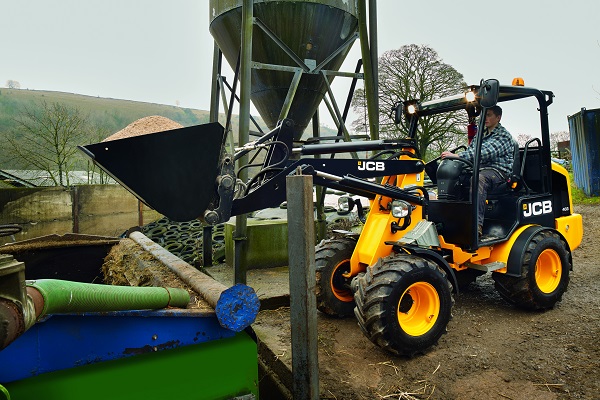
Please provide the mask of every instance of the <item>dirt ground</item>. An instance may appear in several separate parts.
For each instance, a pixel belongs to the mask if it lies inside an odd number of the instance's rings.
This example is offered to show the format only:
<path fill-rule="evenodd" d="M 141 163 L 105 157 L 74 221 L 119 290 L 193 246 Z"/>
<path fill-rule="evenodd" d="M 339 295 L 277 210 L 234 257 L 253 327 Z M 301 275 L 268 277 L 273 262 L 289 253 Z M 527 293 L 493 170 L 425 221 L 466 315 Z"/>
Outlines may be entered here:
<path fill-rule="evenodd" d="M 320 397 L 324 399 L 504 399 L 548 400 L 553 399 L 600 399 L 600 287 L 600 266 L 597 258 L 600 245 L 600 206 L 577 206 L 575 210 L 584 216 L 584 238 L 581 246 L 573 252 L 573 269 L 568 290 L 554 309 L 544 312 L 526 312 L 509 305 L 496 293 L 490 274 L 482 276 L 465 291 L 456 296 L 452 320 L 448 326 L 448 331 L 428 353 L 411 359 L 392 356 L 375 346 L 364 336 L 353 318 L 341 320 L 329 318 L 319 312 L 318 319 Z M 261 312 L 255 324 L 258 327 L 279 324 L 281 347 L 275 357 L 289 358 L 289 309 L 281 308 L 277 310 Z M 261 393 L 261 398 L 270 398 L 266 393 Z"/>

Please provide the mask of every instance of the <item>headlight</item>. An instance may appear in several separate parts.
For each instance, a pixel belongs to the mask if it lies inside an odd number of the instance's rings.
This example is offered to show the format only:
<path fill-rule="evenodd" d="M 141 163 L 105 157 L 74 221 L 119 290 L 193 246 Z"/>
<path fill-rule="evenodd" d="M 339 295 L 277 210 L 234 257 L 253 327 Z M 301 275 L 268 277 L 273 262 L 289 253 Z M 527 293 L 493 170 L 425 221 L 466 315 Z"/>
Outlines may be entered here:
<path fill-rule="evenodd" d="M 399 200 L 395 200 L 391 202 L 391 211 L 392 215 L 396 218 L 402 218 L 406 217 L 411 214 L 410 213 L 412 209 L 411 205 L 408 203 L 404 201 Z"/>
<path fill-rule="evenodd" d="M 354 203 L 353 199 L 347 196 L 342 196 L 338 198 L 338 214 L 344 215 L 350 213 L 354 205 Z"/>
<path fill-rule="evenodd" d="M 476 94 L 472 91 L 467 91 L 465 94 L 465 98 L 467 102 L 471 102 L 475 101 L 476 98 Z"/>

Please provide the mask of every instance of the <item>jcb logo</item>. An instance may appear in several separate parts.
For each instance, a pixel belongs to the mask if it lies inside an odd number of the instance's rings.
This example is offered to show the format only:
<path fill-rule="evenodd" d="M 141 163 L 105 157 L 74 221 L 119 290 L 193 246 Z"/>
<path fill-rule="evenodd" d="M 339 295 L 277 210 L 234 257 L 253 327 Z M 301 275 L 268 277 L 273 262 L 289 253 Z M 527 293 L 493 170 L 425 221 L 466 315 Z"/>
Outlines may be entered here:
<path fill-rule="evenodd" d="M 526 217 L 535 216 L 552 213 L 552 202 L 549 200 L 545 200 L 547 201 L 539 202 L 527 203 L 523 204 L 523 216 Z"/>
<path fill-rule="evenodd" d="M 358 161 L 358 170 L 365 171 L 384 171 L 385 169 L 385 163 L 381 161 Z"/>

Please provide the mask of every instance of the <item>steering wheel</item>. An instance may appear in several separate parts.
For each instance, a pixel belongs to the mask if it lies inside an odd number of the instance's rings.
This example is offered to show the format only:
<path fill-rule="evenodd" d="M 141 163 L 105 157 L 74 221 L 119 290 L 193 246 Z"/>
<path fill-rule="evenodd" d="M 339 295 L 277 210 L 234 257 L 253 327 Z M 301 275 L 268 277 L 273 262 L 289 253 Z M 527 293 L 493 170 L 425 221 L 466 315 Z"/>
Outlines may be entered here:
<path fill-rule="evenodd" d="M 458 156 L 446 156 L 446 157 L 442 159 L 442 161 L 447 159 L 448 160 L 454 160 L 462 162 L 471 168 L 472 171 L 473 169 L 473 163 L 470 161 L 466 159 L 462 158 Z"/>

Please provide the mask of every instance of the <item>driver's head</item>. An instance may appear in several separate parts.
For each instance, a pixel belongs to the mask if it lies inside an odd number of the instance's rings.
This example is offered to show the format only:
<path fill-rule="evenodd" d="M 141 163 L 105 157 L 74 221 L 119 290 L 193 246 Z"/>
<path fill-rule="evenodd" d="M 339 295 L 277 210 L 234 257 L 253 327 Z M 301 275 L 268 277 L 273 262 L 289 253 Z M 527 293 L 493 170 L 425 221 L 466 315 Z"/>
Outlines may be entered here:
<path fill-rule="evenodd" d="M 494 106 L 486 110 L 485 123 L 485 127 L 490 131 L 491 131 L 497 126 L 501 119 L 502 115 L 502 111 L 501 107 L 497 106 Z"/>

